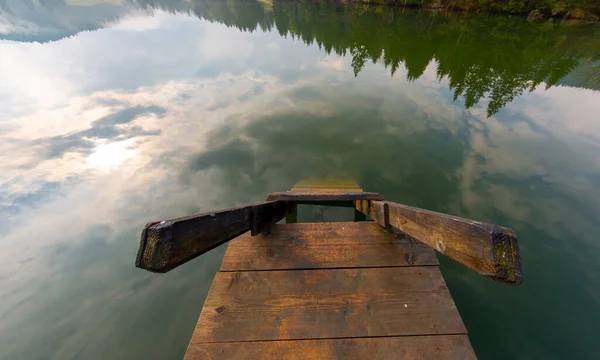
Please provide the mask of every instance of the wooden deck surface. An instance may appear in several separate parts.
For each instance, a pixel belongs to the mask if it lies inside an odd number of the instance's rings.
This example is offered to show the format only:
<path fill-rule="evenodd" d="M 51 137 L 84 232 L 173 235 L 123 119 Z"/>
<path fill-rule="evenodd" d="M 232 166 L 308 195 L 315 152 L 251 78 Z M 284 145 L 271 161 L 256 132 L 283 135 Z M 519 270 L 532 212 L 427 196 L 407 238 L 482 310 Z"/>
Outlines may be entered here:
<path fill-rule="evenodd" d="M 364 191 L 353 179 L 333 178 L 331 179 L 311 178 L 305 178 L 296 183 L 290 191 L 294 192 L 355 192 L 359 193 Z"/>
<path fill-rule="evenodd" d="M 453 359 L 470 360 L 476 358 L 466 334 L 466 330 L 441 274 L 434 251 L 418 241 L 391 233 L 374 222 L 316 223 L 275 225 L 270 233 L 252 237 L 247 233 L 231 241 L 223 260 L 221 270 L 215 277 L 187 351 L 185 359 Z"/>

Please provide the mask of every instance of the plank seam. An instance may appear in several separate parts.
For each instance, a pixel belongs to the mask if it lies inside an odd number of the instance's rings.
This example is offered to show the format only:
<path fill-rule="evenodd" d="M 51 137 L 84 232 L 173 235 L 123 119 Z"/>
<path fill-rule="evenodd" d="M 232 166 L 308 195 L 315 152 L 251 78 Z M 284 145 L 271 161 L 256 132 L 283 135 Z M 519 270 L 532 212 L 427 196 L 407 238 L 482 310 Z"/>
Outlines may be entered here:
<path fill-rule="evenodd" d="M 288 339 L 276 339 L 254 340 L 246 340 L 224 341 L 200 341 L 193 343 L 196 344 L 223 343 L 240 343 L 263 342 L 283 342 L 304 341 L 327 340 L 339 340 L 362 339 L 385 338 L 396 338 L 419 337 L 434 337 L 457 336 L 464 336 L 469 334 L 465 332 L 463 333 L 455 333 L 433 334 L 421 334 L 399 335 L 383 335 L 373 336 L 341 337 L 310 338 Z M 189 346 L 194 346 L 191 342 Z"/>
<path fill-rule="evenodd" d="M 316 268 L 293 268 L 271 269 L 248 269 L 226 270 L 220 269 L 219 272 L 227 273 L 236 272 L 262 272 L 285 271 L 293 271 L 300 270 L 304 271 L 317 270 L 334 270 L 357 269 L 365 269 L 400 268 L 409 268 L 432 267 L 439 267 L 439 264 L 435 264 L 415 265 L 405 264 L 407 265 L 398 265 L 390 266 L 392 265 L 380 266 L 367 266 L 345 267 L 338 267 Z"/>

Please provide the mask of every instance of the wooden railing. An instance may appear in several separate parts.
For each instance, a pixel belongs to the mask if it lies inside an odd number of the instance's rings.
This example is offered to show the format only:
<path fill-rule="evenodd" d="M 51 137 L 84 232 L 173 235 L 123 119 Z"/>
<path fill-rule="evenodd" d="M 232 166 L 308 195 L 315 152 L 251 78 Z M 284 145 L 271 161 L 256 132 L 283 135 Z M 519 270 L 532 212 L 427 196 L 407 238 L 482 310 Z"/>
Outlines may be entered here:
<path fill-rule="evenodd" d="M 155 272 L 166 272 L 250 230 L 253 236 L 262 232 L 288 215 L 296 213 L 296 203 L 309 204 L 328 203 L 326 204 L 346 204 L 350 201 L 354 202 L 356 210 L 391 231 L 404 233 L 424 243 L 482 275 L 490 277 L 494 280 L 518 286 L 522 281 L 521 264 L 517 238 L 514 232 L 508 228 L 386 201 L 378 193 L 356 192 L 322 192 L 294 192 L 272 193 L 267 197 L 267 201 L 219 211 L 147 224 L 142 233 L 139 251 L 136 260 L 136 267 Z"/>
<path fill-rule="evenodd" d="M 266 201 L 239 207 L 191 216 L 150 223 L 146 225 L 142 232 L 139 251 L 136 260 L 136 266 L 153 272 L 163 273 L 171 270 L 250 230 L 253 236 L 258 234 L 287 215 L 296 211 L 296 203 L 287 201 Z"/>
<path fill-rule="evenodd" d="M 357 209 L 382 226 L 391 230 L 400 231 L 424 243 L 482 275 L 487 276 L 497 281 L 518 285 L 522 283 L 521 263 L 517 237 L 513 230 L 504 227 L 413 207 L 386 201 L 363 201 L 355 201 Z"/>

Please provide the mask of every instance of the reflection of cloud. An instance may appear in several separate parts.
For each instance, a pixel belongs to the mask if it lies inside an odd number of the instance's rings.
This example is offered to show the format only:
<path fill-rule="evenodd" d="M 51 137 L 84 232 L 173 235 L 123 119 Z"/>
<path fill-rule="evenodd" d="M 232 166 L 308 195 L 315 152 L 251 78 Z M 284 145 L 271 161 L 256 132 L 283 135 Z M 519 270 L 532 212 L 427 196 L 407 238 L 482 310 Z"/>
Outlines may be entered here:
<path fill-rule="evenodd" d="M 585 89 L 558 87 L 554 87 L 547 90 L 540 86 L 531 94 L 526 97 L 540 103 L 540 106 L 532 107 L 527 105 L 525 98 L 520 99 L 514 107 L 514 111 L 520 111 L 543 127 L 552 132 L 554 136 L 561 138 L 575 136 L 581 137 L 579 141 L 589 142 L 591 139 L 597 144 L 600 140 L 600 123 L 598 97 L 600 92 Z"/>
<path fill-rule="evenodd" d="M 321 66 L 339 71 L 344 70 L 345 66 L 343 57 L 329 55 L 324 57 L 320 61 Z"/>
<path fill-rule="evenodd" d="M 589 289 L 599 287 L 598 278 L 590 275 L 600 272 L 596 259 L 600 246 L 597 240 L 600 191 L 600 168 L 597 155 L 599 151 L 597 126 L 592 120 L 600 111 L 599 103 L 590 101 L 593 92 L 582 92 L 576 89 L 559 89 L 568 93 L 557 95 L 554 88 L 544 92 L 541 88 L 518 99 L 488 119 L 484 103 L 470 109 L 467 140 L 470 148 L 466 151 L 463 164 L 457 173 L 460 183 L 460 201 L 450 205 L 453 213 L 462 213 L 469 217 L 507 225 L 515 229 L 519 236 L 525 279 L 522 289 L 512 294 L 497 289 L 463 269 L 450 264 L 457 271 L 448 271 L 445 275 L 457 304 L 481 304 L 476 308 L 459 309 L 466 323 L 478 327 L 485 327 L 500 316 L 513 325 L 498 329 L 498 333 L 510 334 L 516 321 L 520 322 L 524 334 L 561 323 L 561 330 L 552 330 L 548 334 L 559 337 L 578 332 L 583 327 L 592 328 L 594 320 L 589 320 L 588 311 L 597 307 L 597 300 Z M 510 339 L 512 347 L 503 351 L 507 354 L 519 353 L 526 357 L 541 358 L 550 356 L 543 343 L 532 343 L 517 336 Z M 569 311 L 572 299 L 579 299 L 583 311 L 576 313 Z M 529 302 L 521 299 L 533 299 L 544 303 L 544 307 L 532 309 Z M 485 343 L 490 340 L 480 334 L 473 336 L 472 342 Z M 576 357 L 586 358 L 590 353 L 583 349 Z M 578 348 L 577 344 L 567 340 L 570 344 L 569 349 Z M 540 321 L 546 321 L 548 326 L 539 326 Z M 584 342 L 593 341 L 590 335 Z M 557 294 L 571 294 L 567 298 Z M 509 309 L 501 305 L 511 303 Z M 449 262 L 442 259 L 443 267 Z M 496 352 L 488 356 L 500 356 Z M 547 313 L 555 314 L 548 319 Z M 482 303 L 492 301 L 491 305 Z"/>
<path fill-rule="evenodd" d="M 144 31 L 160 29 L 168 20 L 161 14 L 158 16 L 146 17 L 134 16 L 126 18 L 120 19 L 113 24 L 108 24 L 111 28 L 122 31 Z"/>
<path fill-rule="evenodd" d="M 237 58 L 246 58 L 250 56 L 253 50 L 253 41 L 248 41 L 252 35 L 248 33 L 240 33 L 238 29 L 228 27 L 224 27 L 216 23 L 206 23 L 207 30 L 206 34 L 202 39 L 199 46 L 202 50 L 202 56 L 210 61 L 215 62 Z"/>
<path fill-rule="evenodd" d="M 429 65 L 421 78 L 409 83 L 402 68 L 393 79 L 382 66 L 367 64 L 361 76 L 355 80 L 348 57 L 333 59 L 324 67 L 322 51 L 270 32 L 238 35 L 251 44 L 240 52 L 214 46 L 211 29 L 221 42 L 239 34 L 221 25 L 200 23 L 165 15 L 168 25 L 152 31 L 134 31 L 112 28 L 45 45 L 4 44 L 19 60 L 5 70 L 15 76 L 0 78 L 0 91 L 13 97 L 0 99 L 3 110 L 19 103 L 20 111 L 1 115 L 0 124 L 0 210 L 1 214 L 0 271 L 2 304 L 0 318 L 0 355 L 17 358 L 124 357 L 170 358 L 184 349 L 214 271 L 218 269 L 219 257 L 204 256 L 164 277 L 147 274 L 133 268 L 138 232 L 146 221 L 225 207 L 260 199 L 270 191 L 287 189 L 302 176 L 336 175 L 353 177 L 366 189 L 382 192 L 390 200 L 505 223 L 523 232 L 523 247 L 527 270 L 553 246 L 574 258 L 582 251 L 576 248 L 597 233 L 595 222 L 598 168 L 594 138 L 597 133 L 591 119 L 596 107 L 578 103 L 588 100 L 589 93 L 573 97 L 571 92 L 558 96 L 539 91 L 488 119 L 484 102 L 466 112 L 461 104 L 455 105 L 446 80 L 437 82 L 434 63 Z M 46 102 L 16 101 L 38 83 L 45 89 L 66 89 Z M 566 106 L 580 109 L 573 123 L 565 123 Z M 484 300 L 487 311 L 506 297 L 505 293 Z M 20 85 L 18 77 L 37 73 L 26 86 Z M 546 106 L 547 94 L 553 95 L 548 112 L 531 112 Z M 470 286 L 475 277 L 467 275 L 456 284 Z M 160 338 L 169 344 L 158 349 L 153 343 Z M 207 45 L 213 53 L 203 56 Z M 30 343 L 49 345 L 31 348 Z M 540 250 L 531 256 L 534 245 Z"/>
<path fill-rule="evenodd" d="M 434 202 L 440 205 L 454 192 L 451 178 L 441 179 L 430 176 L 428 172 L 434 169 L 450 176 L 461 163 L 460 147 L 446 126 L 455 126 L 454 118 L 425 119 L 419 109 L 422 105 L 406 97 L 401 86 L 384 97 L 374 97 L 372 93 L 381 93 L 381 89 L 373 82 L 357 88 L 348 85 L 353 76 L 349 71 L 339 79 L 334 92 L 324 85 L 321 89 L 313 84 L 294 88 L 287 91 L 277 91 L 277 96 L 264 106 L 268 111 L 254 111 L 244 116 L 246 121 L 235 129 L 229 126 L 211 135 L 208 151 L 204 149 L 196 156 L 184 174 L 184 180 L 192 173 L 209 169 L 218 169 L 223 187 L 233 194 L 256 193 L 287 189 L 300 178 L 307 176 L 346 176 L 354 178 L 366 188 L 377 186 L 391 199 L 401 193 L 410 194 L 402 183 L 412 183 L 414 179 L 423 178 L 420 184 L 439 196 Z M 443 169 L 429 164 L 432 159 L 445 159 Z M 384 169 L 379 166 L 386 162 L 394 165 Z M 435 148 L 426 145 L 431 143 L 444 144 Z M 450 96 L 446 101 L 447 106 L 452 106 Z M 374 78 L 382 75 L 373 73 Z M 386 116 L 380 112 L 384 108 Z"/>
<path fill-rule="evenodd" d="M 163 81 L 164 71 L 142 81 L 135 77 L 152 73 L 143 68 L 127 76 L 137 87 L 122 89 L 116 86 L 124 75 L 120 68 L 109 66 L 103 74 L 103 90 L 92 91 L 98 84 L 80 85 L 68 99 L 57 98 L 45 106 L 35 106 L 24 110 L 25 115 L 7 119 L 11 131 L 1 135 L 2 180 L 0 190 L 3 208 L 11 207 L 10 221 L 4 224 L 0 274 L 6 282 L 5 291 L 12 294 L 5 304 L 14 311 L 1 313 L 3 331 L 18 326 L 36 312 L 56 304 L 57 298 L 44 305 L 27 291 L 19 290 L 19 284 L 26 283 L 33 289 L 53 274 L 63 274 L 67 269 L 80 269 L 82 265 L 62 263 L 57 259 L 85 250 L 105 254 L 112 241 L 125 233 L 133 240 L 140 225 L 151 219 L 222 207 L 259 199 L 274 188 L 284 189 L 303 174 L 341 172 L 362 176 L 374 186 L 396 187 L 400 178 L 411 182 L 411 176 L 427 178 L 434 192 L 450 194 L 451 182 L 440 183 L 427 174 L 435 166 L 427 166 L 429 154 L 446 159 L 450 173 L 460 162 L 460 153 L 448 149 L 456 145 L 442 125 L 437 132 L 427 133 L 427 123 L 434 124 L 434 119 L 402 119 L 392 114 L 411 109 L 416 115 L 428 99 L 415 93 L 412 100 L 405 100 L 402 79 L 391 79 L 382 71 L 372 69 L 374 78 L 395 82 L 400 87 L 384 98 L 370 96 L 391 84 L 352 86 L 354 78 L 349 70 L 332 75 L 315 62 L 323 55 L 317 50 L 302 51 L 304 44 L 280 39 L 274 34 L 247 35 L 257 50 L 244 59 L 232 54 L 219 63 L 218 71 L 201 78 L 179 79 L 189 69 L 211 65 L 187 56 L 182 73 L 170 74 L 173 80 Z M 51 69 L 60 69 L 64 59 L 93 68 L 82 68 L 81 74 L 88 74 L 96 66 L 70 51 L 61 52 L 64 42 L 47 47 L 51 62 L 36 47 L 19 69 L 22 73 L 30 65 L 37 69 L 42 58 Z M 151 68 L 176 52 L 156 50 L 147 52 L 138 66 Z M 139 40 L 135 38 L 113 44 L 112 57 L 121 58 L 137 49 L 128 45 Z M 377 174 L 376 157 L 399 165 L 369 179 L 360 167 Z M 89 260 L 94 271 L 86 274 L 111 272 L 103 263 L 110 254 Z M 135 241 L 119 239 L 129 249 L 123 254 L 122 272 L 135 250 Z M 110 166 L 111 151 L 116 151 L 121 165 L 105 173 L 96 171 L 98 166 Z M 88 305 L 77 305 L 67 323 L 78 324 Z M 88 41 L 98 40 L 102 43 L 111 39 L 101 33 L 85 34 Z M 50 349 L 62 355 L 78 347 L 79 341 L 69 340 L 70 348 Z M 428 149 L 425 144 L 445 138 L 446 148 Z M 65 74 L 68 84 L 92 80 Z M 73 335 L 72 339 L 87 339 L 85 325 Z M 2 79 L 9 90 L 18 79 Z M 384 107 L 386 119 L 371 116 Z M 185 23 L 178 30 L 204 36 L 202 31 L 189 32 Z M 64 292 L 64 284 L 57 279 L 53 284 Z M 44 243 L 36 243 L 38 233 L 44 233 Z M 225 183 L 224 174 L 238 172 Z M 94 239 L 93 249 L 81 250 Z M 23 248 L 28 248 L 27 259 L 23 259 Z M 405 155 L 420 147 L 411 158 Z M 144 274 L 135 272 L 132 279 Z M 447 122 L 456 126 L 456 119 Z M 109 295 L 100 293 L 101 300 Z M 144 32 L 134 34 L 143 38 Z"/>
<path fill-rule="evenodd" d="M 47 149 L 47 156 L 51 158 L 61 157 L 67 152 L 88 152 L 98 144 L 95 140 L 103 139 L 124 140 L 135 137 L 154 135 L 158 135 L 161 131 L 146 131 L 138 126 L 134 126 L 126 128 L 119 126 L 132 122 L 138 117 L 150 114 L 161 116 L 165 113 L 165 109 L 157 106 L 136 106 L 121 110 L 92 122 L 91 127 L 82 131 L 67 135 L 53 136 L 54 137 L 36 139 L 35 144 L 40 145 Z"/>
<path fill-rule="evenodd" d="M 523 97 L 488 119 L 483 108 L 476 108 L 471 111 L 474 116 L 470 122 L 470 142 L 472 150 L 468 154 L 460 172 L 462 200 L 464 206 L 470 210 L 469 216 L 476 216 L 486 212 L 490 215 L 501 213 L 513 223 L 543 223 L 546 231 L 554 231 L 555 235 L 563 234 L 565 239 L 576 235 L 567 235 L 574 225 L 582 232 L 578 237 L 596 246 L 596 236 L 592 235 L 595 221 L 588 217 L 597 207 L 595 199 L 600 198 L 600 191 L 597 180 L 600 176 L 600 165 L 597 154 L 600 149 L 600 144 L 596 139 L 599 134 L 593 118 L 600 110 L 598 103 L 589 103 L 589 97 L 593 92 L 574 89 L 554 88 L 546 92 L 538 91 Z M 552 93 L 557 91 L 570 94 L 560 94 L 565 101 L 561 101 Z"/>
<path fill-rule="evenodd" d="M 88 161 L 92 167 L 107 170 L 120 166 L 125 160 L 133 156 L 133 142 L 125 140 L 106 144 L 102 144 L 96 147 L 88 157 Z"/>

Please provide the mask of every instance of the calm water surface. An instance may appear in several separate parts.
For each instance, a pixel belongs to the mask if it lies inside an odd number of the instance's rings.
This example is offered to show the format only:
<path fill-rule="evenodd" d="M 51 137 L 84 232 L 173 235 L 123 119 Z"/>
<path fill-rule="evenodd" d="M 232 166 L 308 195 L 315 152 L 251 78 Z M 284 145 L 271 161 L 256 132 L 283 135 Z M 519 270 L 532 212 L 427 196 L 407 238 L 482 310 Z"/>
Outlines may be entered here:
<path fill-rule="evenodd" d="M 303 2 L 199 1 L 0 0 L 0 355 L 4 359 L 181 359 L 225 248 L 221 248 L 165 275 L 151 274 L 133 267 L 140 229 L 147 221 L 222 208 L 262 199 L 268 192 L 288 190 L 298 179 L 308 176 L 339 176 L 355 178 L 365 190 L 383 193 L 386 199 L 513 227 L 520 236 L 525 283 L 514 288 L 485 279 L 444 257 L 441 267 L 480 359 L 598 359 L 600 352 L 600 223 L 600 27 L 551 23 L 531 24 L 516 18 L 364 8 Z"/>

